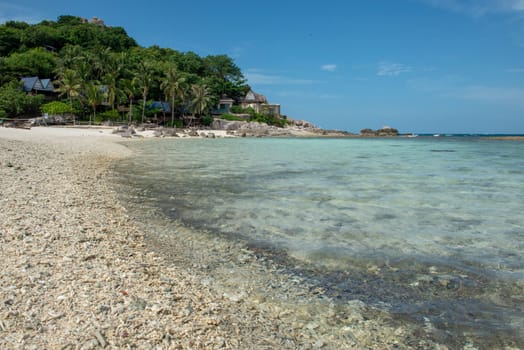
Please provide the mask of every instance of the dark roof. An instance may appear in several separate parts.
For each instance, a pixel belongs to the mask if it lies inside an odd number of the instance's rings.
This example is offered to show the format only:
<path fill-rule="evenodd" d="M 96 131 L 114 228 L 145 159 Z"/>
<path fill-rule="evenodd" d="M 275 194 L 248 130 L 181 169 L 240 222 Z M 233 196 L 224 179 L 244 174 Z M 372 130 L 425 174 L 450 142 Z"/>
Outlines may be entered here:
<path fill-rule="evenodd" d="M 219 101 L 222 102 L 234 102 L 234 99 L 233 99 L 228 96 L 223 94 L 220 99 Z"/>
<path fill-rule="evenodd" d="M 54 85 L 52 84 L 51 79 L 40 79 L 37 77 L 22 77 L 21 80 L 23 83 L 23 88 L 25 92 L 30 92 L 34 90 L 37 91 L 46 91 L 53 92 L 55 89 Z"/>
<path fill-rule="evenodd" d="M 242 101 L 242 102 L 247 103 L 254 103 L 252 102 L 259 103 L 267 103 L 267 100 L 265 96 L 254 92 L 255 91 L 250 90 L 246 95 Z"/>

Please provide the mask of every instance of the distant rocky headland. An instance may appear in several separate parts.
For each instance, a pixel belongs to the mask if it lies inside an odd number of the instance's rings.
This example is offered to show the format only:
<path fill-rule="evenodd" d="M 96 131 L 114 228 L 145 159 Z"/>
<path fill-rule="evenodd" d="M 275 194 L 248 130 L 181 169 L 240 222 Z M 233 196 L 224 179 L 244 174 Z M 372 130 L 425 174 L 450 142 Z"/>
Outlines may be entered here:
<path fill-rule="evenodd" d="M 349 137 L 356 138 L 363 137 L 367 138 L 372 137 L 395 137 L 404 135 L 399 133 L 397 129 L 389 127 L 384 127 L 378 130 L 366 129 L 361 130 L 360 134 L 351 133 L 347 131 L 322 129 L 307 121 L 301 120 L 289 120 L 289 124 L 283 127 L 280 127 L 259 122 L 247 121 L 230 120 L 215 118 L 210 126 L 206 127 L 192 128 L 167 128 L 160 126 L 151 125 L 150 127 L 138 126 L 135 127 L 126 125 L 116 128 L 113 133 L 119 134 L 123 137 L 133 137 L 143 135 L 144 129 L 149 129 L 154 137 L 196 137 L 209 138 L 232 137 L 341 137 Z"/>

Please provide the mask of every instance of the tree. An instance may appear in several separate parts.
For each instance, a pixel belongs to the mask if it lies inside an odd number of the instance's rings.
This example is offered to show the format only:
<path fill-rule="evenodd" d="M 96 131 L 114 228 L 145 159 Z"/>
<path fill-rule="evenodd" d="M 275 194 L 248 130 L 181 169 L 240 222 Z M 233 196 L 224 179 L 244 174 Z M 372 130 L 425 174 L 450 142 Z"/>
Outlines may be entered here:
<path fill-rule="evenodd" d="M 100 86 L 94 82 L 90 82 L 92 83 L 87 84 L 85 89 L 86 99 L 88 103 L 91 107 L 93 112 L 93 122 L 95 121 L 96 115 L 96 107 L 102 102 L 103 98 L 104 97 Z M 90 115 L 89 121 L 89 125 L 91 125 L 91 117 Z"/>
<path fill-rule="evenodd" d="M 13 117 L 30 114 L 37 114 L 44 99 L 44 95 L 31 95 L 24 92 L 21 87 L 20 82 L 16 81 L 13 81 L 0 87 L 0 114 L 4 114 Z"/>
<path fill-rule="evenodd" d="M 123 53 L 118 54 L 110 54 L 105 64 L 105 73 L 103 77 L 103 83 L 107 86 L 108 101 L 112 111 L 116 110 L 115 109 L 115 102 L 120 91 L 118 82 L 123 78 L 124 73 L 127 61 L 127 54 Z"/>
<path fill-rule="evenodd" d="M 133 79 L 127 79 L 122 82 L 122 87 L 125 94 L 128 99 L 129 105 L 129 112 L 128 116 L 129 120 L 128 123 L 130 124 L 132 120 L 133 116 L 133 100 L 137 90 L 137 82 L 136 78 L 131 78 Z"/>
<path fill-rule="evenodd" d="M 13 79 L 18 79 L 24 76 L 38 76 L 41 78 L 51 78 L 56 66 L 56 56 L 52 53 L 46 51 L 40 48 L 36 48 L 18 53 L 14 53 L 5 58 L 4 62 L 9 72 Z"/>
<path fill-rule="evenodd" d="M 191 109 L 193 114 L 202 115 L 208 109 L 211 98 L 209 94 L 208 88 L 204 85 L 193 84 L 191 89 L 192 93 Z"/>
<path fill-rule="evenodd" d="M 41 106 L 41 111 L 48 114 L 53 115 L 62 115 L 71 111 L 70 106 L 67 104 L 63 102 L 59 101 L 52 101 Z"/>
<path fill-rule="evenodd" d="M 6 22 L 6 26 L 0 26 L 0 56 L 6 56 L 10 54 L 16 50 L 20 47 L 20 41 L 22 30 L 8 26 Z"/>
<path fill-rule="evenodd" d="M 152 74 L 152 70 L 149 64 L 141 62 L 139 65 L 135 76 L 137 84 L 141 91 L 142 95 L 143 104 L 142 105 L 142 111 L 141 122 L 144 123 L 145 113 L 147 98 L 148 93 L 152 83 L 153 83 Z"/>
<path fill-rule="evenodd" d="M 81 92 L 83 82 L 76 71 L 70 69 L 66 69 L 59 77 L 57 82 L 58 86 L 59 86 L 57 90 L 60 94 L 60 96 L 66 95 L 68 99 L 70 104 L 71 112 L 73 112 L 73 105 L 73 99 L 78 98 Z M 74 112 L 73 115 L 73 124 L 76 125 Z"/>
<path fill-rule="evenodd" d="M 175 101 L 177 97 L 183 97 L 184 92 L 183 85 L 185 81 L 185 78 L 180 76 L 175 66 L 171 66 L 166 73 L 164 80 L 162 82 L 161 86 L 165 93 L 169 98 L 171 102 L 171 125 L 174 125 L 175 105 Z"/>

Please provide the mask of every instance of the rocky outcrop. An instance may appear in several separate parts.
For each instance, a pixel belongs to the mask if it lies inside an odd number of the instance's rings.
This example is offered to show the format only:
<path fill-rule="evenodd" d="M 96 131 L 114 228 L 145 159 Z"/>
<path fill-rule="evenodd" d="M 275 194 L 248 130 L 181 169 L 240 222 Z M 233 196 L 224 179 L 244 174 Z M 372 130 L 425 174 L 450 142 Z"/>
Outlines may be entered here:
<path fill-rule="evenodd" d="M 295 120 L 287 119 L 291 122 L 284 127 L 280 127 L 269 125 L 265 123 L 242 121 L 231 121 L 217 118 L 213 122 L 210 129 L 219 130 L 226 130 L 229 135 L 244 137 L 290 137 L 295 136 L 300 137 L 314 137 L 318 136 L 335 137 L 342 137 L 350 135 L 349 133 L 343 131 L 333 130 L 325 130 L 317 127 L 308 121 L 300 120 Z"/>
<path fill-rule="evenodd" d="M 126 138 L 130 138 L 137 134 L 134 128 L 133 128 L 126 125 L 122 125 L 115 129 L 114 129 L 112 133 L 114 134 L 118 134 L 122 137 Z"/>
<path fill-rule="evenodd" d="M 360 132 L 361 136 L 368 136 L 366 137 L 378 136 L 383 137 L 398 136 L 399 134 L 398 130 L 394 128 L 388 126 L 384 126 L 383 128 L 377 130 L 373 130 L 368 128 L 362 129 Z"/>

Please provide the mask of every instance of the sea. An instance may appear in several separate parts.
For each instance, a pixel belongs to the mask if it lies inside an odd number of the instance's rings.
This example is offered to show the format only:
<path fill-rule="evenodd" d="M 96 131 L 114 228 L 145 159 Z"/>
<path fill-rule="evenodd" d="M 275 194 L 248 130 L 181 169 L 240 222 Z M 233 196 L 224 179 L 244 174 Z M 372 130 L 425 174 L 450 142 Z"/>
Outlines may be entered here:
<path fill-rule="evenodd" d="M 220 270 L 215 265 L 228 264 L 233 250 L 238 253 L 249 252 L 267 265 L 279 266 L 269 273 L 297 276 L 312 294 L 301 294 L 301 302 L 318 298 L 318 291 L 332 303 L 359 302 L 387 313 L 395 323 L 418 325 L 426 330 L 426 335 L 451 348 L 524 348 L 524 141 L 494 139 L 468 135 L 381 138 L 263 138 L 167 139 L 127 143 L 134 151 L 134 156 L 118 161 L 114 167 L 115 184 L 129 212 L 160 237 L 173 236 L 171 243 L 162 244 L 163 252 L 176 251 L 177 242 L 194 252 L 186 256 L 186 263 L 203 266 L 202 271 L 217 279 Z M 236 289 L 225 269 L 230 288 Z M 229 248 L 216 249 L 220 242 Z"/>

